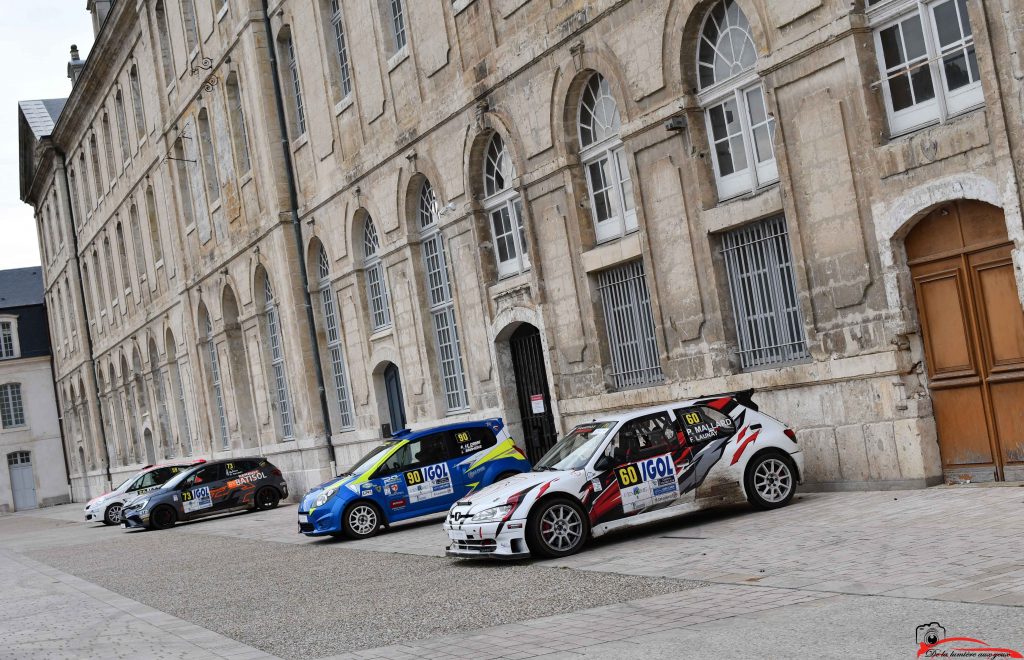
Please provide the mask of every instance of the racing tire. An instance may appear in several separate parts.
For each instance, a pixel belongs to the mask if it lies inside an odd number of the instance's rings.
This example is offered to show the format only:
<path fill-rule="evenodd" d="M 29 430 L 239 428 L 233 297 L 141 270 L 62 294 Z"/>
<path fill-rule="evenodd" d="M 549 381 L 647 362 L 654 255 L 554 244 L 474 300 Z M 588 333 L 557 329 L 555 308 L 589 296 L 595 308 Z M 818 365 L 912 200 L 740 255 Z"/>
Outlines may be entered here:
<path fill-rule="evenodd" d="M 110 526 L 119 525 L 122 521 L 122 515 L 123 505 L 120 503 L 114 503 L 109 506 L 105 510 L 102 522 L 106 525 Z"/>
<path fill-rule="evenodd" d="M 744 485 L 748 501 L 756 508 L 763 510 L 777 509 L 787 505 L 792 499 L 796 490 L 796 468 L 791 458 L 781 451 L 768 451 L 756 455 L 747 466 L 744 481 Z"/>
<path fill-rule="evenodd" d="M 578 552 L 584 545 L 589 535 L 589 519 L 586 513 L 578 503 L 570 499 L 562 497 L 553 497 L 542 501 L 531 510 L 527 520 L 526 537 L 527 545 L 534 556 L 548 558 L 564 557 Z"/>
<path fill-rule="evenodd" d="M 159 530 L 167 529 L 174 526 L 177 521 L 177 514 L 173 508 L 167 505 L 162 505 L 155 508 L 150 514 L 150 529 Z"/>
<path fill-rule="evenodd" d="M 342 524 L 345 536 L 353 540 L 365 539 L 376 535 L 384 522 L 380 509 L 373 503 L 367 500 L 357 500 L 349 505 L 343 513 Z"/>
<path fill-rule="evenodd" d="M 257 492 L 254 498 L 255 509 L 262 511 L 273 509 L 277 507 L 280 501 L 280 497 L 276 489 L 269 487 L 264 487 Z"/>

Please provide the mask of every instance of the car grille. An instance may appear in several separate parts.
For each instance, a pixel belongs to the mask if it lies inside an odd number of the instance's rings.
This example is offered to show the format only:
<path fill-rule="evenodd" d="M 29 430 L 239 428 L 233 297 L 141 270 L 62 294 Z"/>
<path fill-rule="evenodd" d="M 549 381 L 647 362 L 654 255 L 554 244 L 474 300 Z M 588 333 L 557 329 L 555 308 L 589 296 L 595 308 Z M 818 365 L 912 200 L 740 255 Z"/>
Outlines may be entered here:
<path fill-rule="evenodd" d="M 314 531 L 314 528 L 313 524 L 306 522 L 308 523 L 299 523 L 299 528 L 300 532 L 305 533 Z"/>
<path fill-rule="evenodd" d="M 496 551 L 496 541 L 492 539 L 481 540 L 467 539 L 453 541 L 451 548 L 453 550 L 468 552 L 489 553 Z"/>

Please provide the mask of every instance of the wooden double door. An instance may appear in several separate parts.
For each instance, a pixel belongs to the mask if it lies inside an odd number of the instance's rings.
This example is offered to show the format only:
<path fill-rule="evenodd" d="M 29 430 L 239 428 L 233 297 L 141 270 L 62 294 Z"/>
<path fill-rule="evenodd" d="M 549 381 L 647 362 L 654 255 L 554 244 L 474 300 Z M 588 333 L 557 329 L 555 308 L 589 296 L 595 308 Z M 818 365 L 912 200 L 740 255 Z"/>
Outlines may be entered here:
<path fill-rule="evenodd" d="M 922 219 L 906 238 L 905 244 L 915 291 L 944 475 L 948 481 L 1024 480 L 1024 319 L 1002 210 L 973 200 L 946 204 Z"/>

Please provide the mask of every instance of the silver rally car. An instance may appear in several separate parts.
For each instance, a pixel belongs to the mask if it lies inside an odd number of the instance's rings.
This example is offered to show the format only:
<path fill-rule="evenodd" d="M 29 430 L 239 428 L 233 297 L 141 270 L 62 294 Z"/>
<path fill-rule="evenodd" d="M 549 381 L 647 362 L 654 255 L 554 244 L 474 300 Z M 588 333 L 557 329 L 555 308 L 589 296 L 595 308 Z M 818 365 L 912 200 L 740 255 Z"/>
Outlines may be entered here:
<path fill-rule="evenodd" d="M 783 507 L 791 501 L 803 471 L 804 457 L 793 430 L 758 409 L 749 390 L 678 402 L 670 405 L 618 413 L 577 426 L 536 463 L 532 472 L 511 477 L 460 499 L 451 507 L 444 526 L 451 542 L 446 552 L 449 556 L 511 558 L 530 556 L 559 557 L 578 552 L 590 537 L 724 503 L 748 501 L 758 509 Z"/>

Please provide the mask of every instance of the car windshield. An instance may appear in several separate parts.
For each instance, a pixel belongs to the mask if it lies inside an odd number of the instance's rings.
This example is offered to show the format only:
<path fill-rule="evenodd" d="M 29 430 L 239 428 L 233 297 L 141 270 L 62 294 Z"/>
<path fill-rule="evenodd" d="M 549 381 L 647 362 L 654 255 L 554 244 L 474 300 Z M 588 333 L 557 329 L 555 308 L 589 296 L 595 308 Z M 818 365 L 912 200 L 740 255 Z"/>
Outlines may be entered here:
<path fill-rule="evenodd" d="M 350 468 L 342 472 L 339 476 L 348 475 L 359 475 L 372 468 L 385 452 L 391 450 L 399 441 L 387 441 L 377 446 L 365 455 Z"/>
<path fill-rule="evenodd" d="M 579 425 L 557 443 L 535 465 L 534 470 L 566 470 L 579 469 L 584 468 L 604 442 L 612 428 L 616 425 L 614 421 Z"/>
<path fill-rule="evenodd" d="M 168 490 L 176 488 L 186 477 L 194 473 L 198 467 L 202 467 L 202 465 L 198 465 L 193 468 L 185 469 L 181 472 L 177 474 L 161 486 L 162 489 L 168 489 Z"/>
<path fill-rule="evenodd" d="M 119 491 L 125 487 L 139 476 L 141 472 L 134 474 L 127 479 L 114 489 L 114 491 Z"/>

